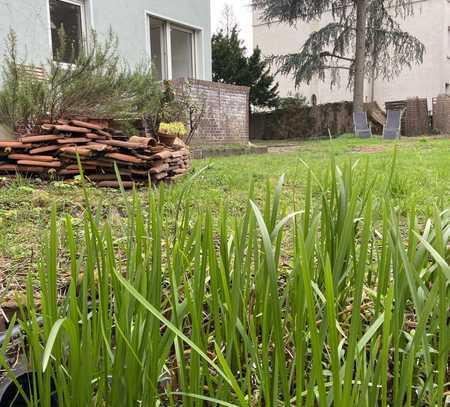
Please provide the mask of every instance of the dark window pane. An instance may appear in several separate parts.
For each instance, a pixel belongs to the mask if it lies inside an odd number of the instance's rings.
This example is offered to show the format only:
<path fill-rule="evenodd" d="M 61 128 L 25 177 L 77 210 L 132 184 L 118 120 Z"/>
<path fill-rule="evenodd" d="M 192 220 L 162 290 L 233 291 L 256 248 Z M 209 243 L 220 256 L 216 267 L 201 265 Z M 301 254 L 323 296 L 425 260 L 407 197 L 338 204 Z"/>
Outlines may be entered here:
<path fill-rule="evenodd" d="M 80 6 L 59 0 L 50 0 L 50 6 L 51 28 L 53 55 L 54 59 L 60 62 L 71 63 L 79 56 L 82 45 L 82 14 Z M 66 46 L 63 55 L 58 56 L 58 52 L 61 48 L 59 30 L 60 32 L 61 26 L 64 30 L 66 38 Z"/>

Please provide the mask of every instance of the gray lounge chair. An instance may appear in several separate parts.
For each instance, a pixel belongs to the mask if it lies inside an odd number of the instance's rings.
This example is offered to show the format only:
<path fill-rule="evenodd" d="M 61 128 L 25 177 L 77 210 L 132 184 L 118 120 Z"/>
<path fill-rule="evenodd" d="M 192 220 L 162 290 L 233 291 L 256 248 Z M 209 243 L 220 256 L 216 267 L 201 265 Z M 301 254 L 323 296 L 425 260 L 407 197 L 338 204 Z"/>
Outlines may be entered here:
<path fill-rule="evenodd" d="M 393 140 L 400 138 L 401 128 L 401 121 L 403 110 L 387 110 L 387 115 L 386 124 L 383 129 L 383 138 Z"/>
<path fill-rule="evenodd" d="M 355 135 L 361 138 L 370 138 L 372 135 L 372 131 L 368 124 L 367 116 L 367 112 L 354 112 L 353 115 L 354 127 L 354 131 Z"/>

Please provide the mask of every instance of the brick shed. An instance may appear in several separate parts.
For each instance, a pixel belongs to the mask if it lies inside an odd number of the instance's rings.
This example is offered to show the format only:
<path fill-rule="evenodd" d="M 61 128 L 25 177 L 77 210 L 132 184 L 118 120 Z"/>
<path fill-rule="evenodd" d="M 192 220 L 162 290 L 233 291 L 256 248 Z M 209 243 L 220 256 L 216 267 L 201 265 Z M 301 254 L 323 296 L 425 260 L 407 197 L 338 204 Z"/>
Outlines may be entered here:
<path fill-rule="evenodd" d="M 192 97 L 197 98 L 203 103 L 204 100 L 206 109 L 204 117 L 192 141 L 192 145 L 231 144 L 246 144 L 249 140 L 249 88 L 245 87 L 200 80 L 190 80 L 192 89 L 191 93 Z"/>
<path fill-rule="evenodd" d="M 408 137 L 424 135 L 430 132 L 428 115 L 427 98 L 409 98 L 405 100 L 391 101 L 385 103 L 386 110 L 403 110 L 401 129 L 401 135 Z"/>

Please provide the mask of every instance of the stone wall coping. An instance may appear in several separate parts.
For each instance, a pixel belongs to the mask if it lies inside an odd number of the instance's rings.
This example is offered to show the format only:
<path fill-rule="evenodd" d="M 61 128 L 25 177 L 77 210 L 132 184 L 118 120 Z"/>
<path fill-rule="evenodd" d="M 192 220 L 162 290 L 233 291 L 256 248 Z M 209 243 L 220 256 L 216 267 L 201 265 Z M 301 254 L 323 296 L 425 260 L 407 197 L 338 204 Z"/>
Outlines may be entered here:
<path fill-rule="evenodd" d="M 209 89 L 222 89 L 226 90 L 233 91 L 245 94 L 250 94 L 250 88 L 246 86 L 234 85 L 225 83 L 208 81 L 207 80 L 193 79 L 188 79 L 189 82 L 194 85 L 207 87 Z M 187 80 L 185 79 L 176 79 L 171 81 L 175 83 L 181 83 Z"/>

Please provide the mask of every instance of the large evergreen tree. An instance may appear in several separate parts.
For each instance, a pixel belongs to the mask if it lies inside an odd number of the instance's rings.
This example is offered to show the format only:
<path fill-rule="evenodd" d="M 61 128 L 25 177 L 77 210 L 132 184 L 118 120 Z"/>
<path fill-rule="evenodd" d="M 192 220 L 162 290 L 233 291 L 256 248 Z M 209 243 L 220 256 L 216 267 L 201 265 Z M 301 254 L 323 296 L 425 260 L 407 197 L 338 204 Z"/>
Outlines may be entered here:
<path fill-rule="evenodd" d="M 278 103 L 278 85 L 270 71 L 268 63 L 263 59 L 260 48 L 255 48 L 251 56 L 246 58 L 246 49 L 239 37 L 237 26 L 235 26 L 227 32 L 220 30 L 212 36 L 212 59 L 213 81 L 237 85 L 250 87 L 250 103 L 252 106 L 265 107 L 275 107 Z"/>
<path fill-rule="evenodd" d="M 294 76 L 296 87 L 302 82 L 309 83 L 315 76 L 324 81 L 327 71 L 330 75 L 333 86 L 340 80 L 340 72 L 344 71 L 348 72 L 349 83 L 353 83 L 354 111 L 362 111 L 364 100 L 364 80 L 367 75 L 372 79 L 380 77 L 390 79 L 398 75 L 403 67 L 411 67 L 414 63 L 422 63 L 425 47 L 417 38 L 402 30 L 397 20 L 405 18 L 413 13 L 412 0 L 258 0 L 254 0 L 253 4 L 261 13 L 263 19 L 267 22 L 277 21 L 294 25 L 300 20 L 307 22 L 321 18 L 326 13 L 331 13 L 332 21 L 311 34 L 298 53 L 277 56 L 273 59 L 278 63 L 280 73 Z"/>

